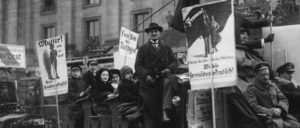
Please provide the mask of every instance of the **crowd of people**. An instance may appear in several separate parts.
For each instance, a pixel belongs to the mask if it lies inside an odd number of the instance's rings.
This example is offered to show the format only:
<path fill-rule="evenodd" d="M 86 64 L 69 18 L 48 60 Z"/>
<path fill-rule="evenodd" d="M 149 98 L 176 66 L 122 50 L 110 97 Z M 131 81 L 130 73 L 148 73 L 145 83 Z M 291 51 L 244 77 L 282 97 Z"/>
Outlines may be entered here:
<path fill-rule="evenodd" d="M 259 40 L 251 40 L 249 37 L 250 32 L 249 29 L 254 28 L 259 28 L 264 26 L 268 26 L 273 20 L 271 17 L 263 20 L 257 21 L 251 21 L 244 18 L 240 14 L 236 13 L 235 16 L 236 48 L 238 76 L 237 86 L 242 93 L 251 108 L 249 109 L 253 109 L 255 116 L 252 116 L 248 121 L 253 119 L 259 117 L 259 122 L 260 126 L 256 125 L 255 127 L 278 128 L 299 128 L 300 125 L 297 119 L 299 119 L 299 110 L 297 110 L 299 107 L 299 84 L 294 80 L 293 75 L 295 71 L 294 68 L 295 67 L 293 63 L 289 62 L 279 67 L 275 72 L 269 64 L 265 62 L 264 58 L 254 49 L 259 49 L 264 47 L 266 43 L 272 43 L 274 39 L 275 35 L 271 33 L 266 37 Z M 253 127 L 253 125 L 237 125 L 237 127 Z M 244 109 L 242 113 L 245 113 L 245 107 L 240 109 Z M 235 103 L 240 104 L 235 101 Z M 248 114 L 252 112 L 250 111 Z M 244 121 L 248 119 L 242 120 Z"/>
<path fill-rule="evenodd" d="M 92 108 L 92 114 L 102 114 L 107 115 L 112 113 L 106 101 L 107 99 L 118 98 L 121 103 L 117 108 L 123 118 L 128 121 L 131 128 L 139 127 L 142 123 L 144 128 L 155 128 L 164 127 L 165 122 L 171 122 L 170 127 L 176 127 L 176 122 L 171 121 L 177 120 L 172 115 L 173 110 L 177 107 L 180 100 L 177 96 L 178 94 L 178 82 L 175 75 L 178 61 L 170 47 L 163 44 L 163 42 L 160 38 L 163 28 L 155 23 L 151 23 L 145 30 L 149 37 L 149 41 L 140 47 L 137 54 L 134 68 L 136 72 L 129 66 L 123 66 L 120 70 L 116 69 L 104 69 L 106 68 L 97 69 L 98 63 L 94 60 L 88 61 L 88 71 L 81 77 L 79 77 L 82 71 L 81 67 L 77 66 L 72 67 L 72 76 L 69 86 L 69 96 L 74 101 L 82 97 L 88 96 L 90 101 L 94 104 Z M 295 65 L 289 62 L 276 69 L 277 73 L 274 72 L 271 67 L 255 49 L 263 48 L 266 43 L 271 43 L 274 39 L 275 35 L 271 33 L 266 37 L 258 40 L 251 40 L 249 37 L 250 33 L 249 29 L 267 26 L 273 21 L 272 17 L 253 22 L 243 17 L 239 14 L 235 12 L 235 29 L 237 60 L 238 77 L 237 86 L 248 104 L 257 116 L 263 116 L 265 120 L 260 120 L 261 127 L 284 128 L 292 127 L 299 128 L 300 124 L 297 119 L 300 117 L 298 108 L 299 106 L 299 94 L 300 85 L 294 80 L 293 76 Z M 78 122 L 82 122 L 82 118 L 78 118 Z M 80 127 L 79 124 L 74 126 Z"/>
<path fill-rule="evenodd" d="M 102 68 L 98 69 L 98 62 L 95 60 L 91 60 L 87 63 L 88 71 L 83 74 L 81 66 L 75 66 L 71 67 L 71 72 L 72 76 L 69 81 L 69 86 L 68 99 L 74 104 L 71 104 L 75 111 L 80 111 L 82 99 L 86 98 L 92 103 L 91 110 L 92 115 L 110 115 L 112 112 L 107 100 L 117 98 L 121 103 L 116 107 L 123 119 L 129 121 L 129 128 L 138 128 L 142 125 L 146 128 L 168 127 L 168 125 L 164 125 L 169 123 L 169 127 L 178 127 L 179 125 L 175 126 L 176 123 L 171 123 L 176 117 L 172 116 L 175 108 L 178 107 L 180 99 L 177 94 L 178 89 L 176 76 L 174 74 L 178 65 L 177 59 L 174 55 L 170 47 L 163 44 L 160 39 L 160 33 L 163 28 L 155 23 L 151 23 L 145 31 L 149 34 L 149 43 L 142 45 L 137 55 L 136 63 L 134 68 L 136 72 L 130 67 L 125 65 L 120 69 L 110 69 Z M 75 121 L 74 127 L 82 128 L 84 124 L 82 114 L 75 113 L 72 115 L 79 116 L 77 119 L 72 116 Z"/>

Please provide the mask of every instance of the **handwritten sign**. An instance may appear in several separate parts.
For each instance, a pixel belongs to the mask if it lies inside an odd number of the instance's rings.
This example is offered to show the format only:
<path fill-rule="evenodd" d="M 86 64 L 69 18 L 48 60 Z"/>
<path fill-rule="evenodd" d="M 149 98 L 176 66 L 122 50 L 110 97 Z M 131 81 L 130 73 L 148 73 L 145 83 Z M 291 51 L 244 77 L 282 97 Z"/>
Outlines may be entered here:
<path fill-rule="evenodd" d="M 135 58 L 137 52 L 137 48 L 138 34 L 134 32 L 130 31 L 130 30 L 123 27 L 122 26 L 120 34 L 119 49 L 119 54 L 130 58 Z"/>

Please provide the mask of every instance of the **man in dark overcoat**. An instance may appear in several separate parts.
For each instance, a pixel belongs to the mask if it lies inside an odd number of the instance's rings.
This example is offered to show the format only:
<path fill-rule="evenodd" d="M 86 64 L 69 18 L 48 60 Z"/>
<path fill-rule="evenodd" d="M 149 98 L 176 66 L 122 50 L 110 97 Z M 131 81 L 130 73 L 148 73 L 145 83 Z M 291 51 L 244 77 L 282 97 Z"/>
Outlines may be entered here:
<path fill-rule="evenodd" d="M 254 69 L 255 74 L 256 76 L 253 82 L 248 87 L 246 91 L 245 95 L 250 105 L 254 110 L 257 114 L 265 115 L 268 119 L 263 122 L 265 128 L 289 128 L 293 127 L 298 128 L 300 127 L 300 125 L 296 118 L 289 114 L 288 112 L 289 104 L 288 99 L 287 99 L 276 85 L 276 84 L 270 81 L 270 68 L 269 64 L 263 62 L 258 64 L 257 64 Z"/>
<path fill-rule="evenodd" d="M 141 46 L 138 51 L 135 64 L 135 70 L 140 78 L 141 80 L 140 90 L 140 94 L 143 100 L 145 106 L 144 117 L 145 128 L 159 128 L 162 121 L 169 121 L 168 112 L 172 107 L 172 100 L 176 86 L 171 80 L 176 76 L 171 74 L 175 72 L 175 70 L 178 64 L 177 60 L 174 55 L 172 49 L 168 46 L 164 45 L 160 39 L 160 34 L 163 29 L 162 27 L 155 23 L 150 23 L 149 27 L 144 30 L 149 34 L 149 39 L 148 43 Z"/>

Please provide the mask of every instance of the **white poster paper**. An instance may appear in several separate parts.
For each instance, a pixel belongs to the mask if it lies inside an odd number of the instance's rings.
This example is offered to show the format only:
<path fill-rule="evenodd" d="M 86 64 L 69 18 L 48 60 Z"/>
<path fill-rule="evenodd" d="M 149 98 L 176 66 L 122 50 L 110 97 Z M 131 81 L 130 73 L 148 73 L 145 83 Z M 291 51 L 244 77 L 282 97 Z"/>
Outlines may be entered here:
<path fill-rule="evenodd" d="M 198 5 L 187 7 L 182 10 L 186 33 L 188 45 L 188 60 L 190 81 L 192 90 L 201 89 L 206 89 L 211 88 L 213 82 L 215 88 L 230 86 L 234 86 L 236 82 L 237 74 L 235 51 L 234 18 L 232 4 L 230 0 L 226 1 L 216 2 L 212 2 L 202 5 Z"/>
<path fill-rule="evenodd" d="M 65 38 L 63 34 L 59 36 L 42 40 L 36 42 L 37 51 L 40 70 L 41 75 L 44 94 L 45 98 L 47 96 L 52 96 L 58 94 L 58 95 L 67 93 L 68 91 L 68 86 L 67 65 L 66 61 L 65 42 Z"/>
<path fill-rule="evenodd" d="M 137 51 L 137 46 L 138 36 L 140 36 L 136 33 L 130 30 L 123 27 L 122 26 L 120 34 L 119 49 L 119 54 L 124 56 L 128 58 L 135 58 Z"/>
<path fill-rule="evenodd" d="M 22 68 L 26 68 L 26 59 L 25 50 L 25 46 L 16 45 L 12 45 L 0 44 L 0 67 L 7 67 Z"/>

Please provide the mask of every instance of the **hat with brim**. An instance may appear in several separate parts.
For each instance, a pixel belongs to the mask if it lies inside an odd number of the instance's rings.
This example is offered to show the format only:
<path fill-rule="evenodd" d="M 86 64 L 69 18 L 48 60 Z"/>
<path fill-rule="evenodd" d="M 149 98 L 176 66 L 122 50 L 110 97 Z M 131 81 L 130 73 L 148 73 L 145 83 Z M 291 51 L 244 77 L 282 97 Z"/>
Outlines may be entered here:
<path fill-rule="evenodd" d="M 287 72 L 295 72 L 294 68 L 292 67 L 286 67 L 285 70 Z"/>
<path fill-rule="evenodd" d="M 86 64 L 89 65 L 93 65 L 91 64 L 96 65 L 99 63 L 95 60 L 91 60 Z"/>
<path fill-rule="evenodd" d="M 256 65 L 254 68 L 254 72 L 256 72 L 256 73 L 270 68 L 270 65 L 268 63 L 262 62 L 257 64 Z"/>
<path fill-rule="evenodd" d="M 295 72 L 294 67 L 295 67 L 293 63 L 289 62 L 286 63 L 278 68 L 276 71 L 279 73 L 290 72 Z"/>
<path fill-rule="evenodd" d="M 82 71 L 82 68 L 79 66 L 72 66 L 71 69 L 71 71 L 79 70 Z"/>
<path fill-rule="evenodd" d="M 150 30 L 159 30 L 160 32 L 164 29 L 156 23 L 150 23 L 148 28 L 145 29 L 145 30 L 148 34 Z"/>
<path fill-rule="evenodd" d="M 243 33 L 244 32 L 248 34 L 249 35 L 250 35 L 250 31 L 248 29 L 242 28 L 241 27 L 240 32 Z"/>

